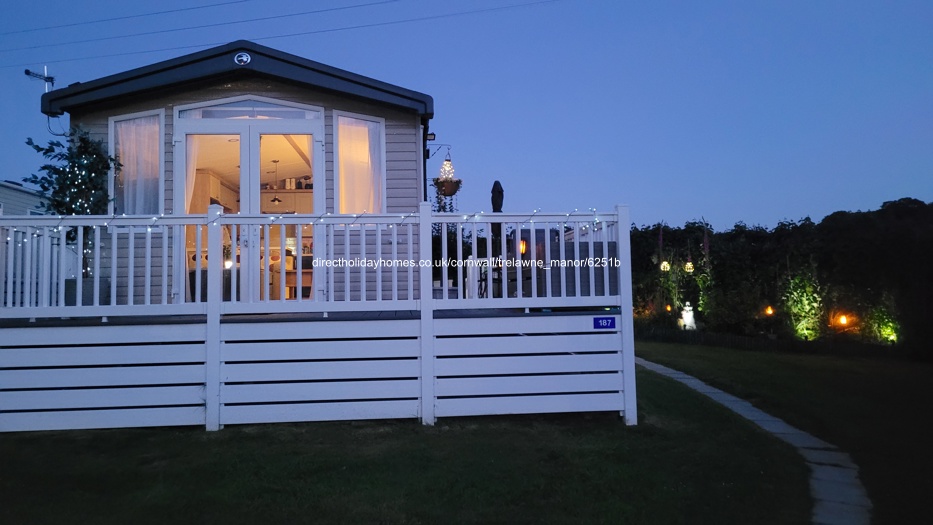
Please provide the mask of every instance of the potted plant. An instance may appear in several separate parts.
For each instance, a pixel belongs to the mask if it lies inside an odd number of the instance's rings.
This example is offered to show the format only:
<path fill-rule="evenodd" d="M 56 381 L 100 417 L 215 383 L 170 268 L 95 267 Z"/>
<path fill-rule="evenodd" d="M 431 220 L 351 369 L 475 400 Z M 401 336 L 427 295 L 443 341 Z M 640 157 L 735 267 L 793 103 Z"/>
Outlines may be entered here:
<path fill-rule="evenodd" d="M 439 194 L 445 197 L 452 197 L 459 191 L 462 181 L 459 179 L 446 179 L 436 178 L 434 180 L 434 184 Z"/>
<path fill-rule="evenodd" d="M 45 211 L 58 215 L 105 215 L 108 211 L 109 197 L 108 193 L 109 175 L 112 169 L 119 170 L 120 164 L 116 159 L 108 155 L 102 141 L 92 139 L 87 131 L 73 127 L 65 137 L 65 144 L 58 140 L 51 140 L 46 147 L 38 145 L 29 137 L 25 142 L 48 161 L 39 168 L 40 173 L 24 177 L 23 181 L 38 187 Z M 83 304 L 91 304 L 93 289 L 92 261 L 93 237 L 90 227 L 84 227 L 83 246 L 75 246 L 75 251 L 80 250 L 81 277 L 86 280 L 83 284 Z M 75 280 L 66 281 L 66 304 L 75 304 Z M 110 280 L 100 279 L 101 304 L 109 300 Z M 77 243 L 77 229 L 72 229 L 66 236 L 67 242 Z"/>
<path fill-rule="evenodd" d="M 444 197 L 452 197 L 459 191 L 462 181 L 454 176 L 454 169 L 450 157 L 449 151 L 441 167 L 439 176 L 432 180 L 438 194 Z"/>

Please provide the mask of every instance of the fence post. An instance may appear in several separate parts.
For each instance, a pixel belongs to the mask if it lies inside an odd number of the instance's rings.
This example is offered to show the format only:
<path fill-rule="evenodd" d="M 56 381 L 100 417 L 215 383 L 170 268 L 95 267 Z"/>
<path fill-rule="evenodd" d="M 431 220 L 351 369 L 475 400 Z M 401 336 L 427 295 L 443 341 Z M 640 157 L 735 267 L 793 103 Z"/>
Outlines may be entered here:
<path fill-rule="evenodd" d="M 637 425 L 637 408 L 634 353 L 634 348 L 631 264 L 630 229 L 629 208 L 617 205 L 615 208 L 618 228 L 619 287 L 620 301 L 620 328 L 622 340 L 622 366 L 624 406 L 623 414 L 626 425 Z"/>
<path fill-rule="evenodd" d="M 435 362 L 434 347 L 434 307 L 432 274 L 433 270 L 432 243 L 432 214 L 431 205 L 423 201 L 419 206 L 419 250 L 418 257 L 419 261 L 420 321 L 420 333 L 421 397 L 421 420 L 424 425 L 434 425 L 436 420 L 435 413 L 435 387 L 434 366 Z"/>
<path fill-rule="evenodd" d="M 223 296 L 222 283 L 223 260 L 221 227 L 216 221 L 222 215 L 223 209 L 218 205 L 212 205 L 208 207 L 207 224 L 208 236 L 207 245 L 207 288 L 206 307 L 206 355 L 205 370 L 206 430 L 215 431 L 220 429 L 220 319 Z"/>

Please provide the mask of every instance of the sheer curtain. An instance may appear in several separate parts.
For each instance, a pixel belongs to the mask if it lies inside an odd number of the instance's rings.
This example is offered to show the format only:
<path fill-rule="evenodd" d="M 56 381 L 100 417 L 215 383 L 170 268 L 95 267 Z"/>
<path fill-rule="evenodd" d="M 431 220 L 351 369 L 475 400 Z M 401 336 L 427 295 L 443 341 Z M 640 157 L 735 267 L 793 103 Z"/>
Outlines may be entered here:
<path fill-rule="evenodd" d="M 121 166 L 115 177 L 115 213 L 129 215 L 154 214 L 159 212 L 159 182 L 160 120 L 158 115 L 153 115 L 114 122 L 114 147 L 115 155 Z"/>
<path fill-rule="evenodd" d="M 382 127 L 380 123 L 350 117 L 338 116 L 338 173 L 339 213 L 382 213 L 383 190 L 382 173 Z"/>
<path fill-rule="evenodd" d="M 191 208 L 194 195 L 194 191 L 197 173 L 197 164 L 200 142 L 198 136 L 188 135 L 186 139 L 186 159 L 185 182 L 185 213 L 191 213 Z"/>

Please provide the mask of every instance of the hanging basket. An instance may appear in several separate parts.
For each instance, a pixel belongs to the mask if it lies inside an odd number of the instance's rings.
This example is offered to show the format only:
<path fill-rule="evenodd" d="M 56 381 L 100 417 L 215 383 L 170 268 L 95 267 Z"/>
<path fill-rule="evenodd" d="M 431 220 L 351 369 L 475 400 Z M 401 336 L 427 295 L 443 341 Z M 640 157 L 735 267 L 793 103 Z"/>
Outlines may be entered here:
<path fill-rule="evenodd" d="M 450 197 L 455 195 L 460 189 L 462 182 L 460 179 L 446 179 L 434 178 L 434 184 L 437 189 L 439 194 L 445 197 Z"/>

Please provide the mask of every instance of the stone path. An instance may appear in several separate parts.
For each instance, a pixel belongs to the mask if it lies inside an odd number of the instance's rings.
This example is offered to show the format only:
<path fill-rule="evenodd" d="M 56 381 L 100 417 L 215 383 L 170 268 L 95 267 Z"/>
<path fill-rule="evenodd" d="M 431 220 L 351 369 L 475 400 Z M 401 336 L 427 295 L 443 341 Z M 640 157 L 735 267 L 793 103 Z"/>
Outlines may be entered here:
<path fill-rule="evenodd" d="M 636 364 L 680 382 L 717 402 L 782 440 L 794 446 L 805 459 L 810 469 L 810 491 L 814 501 L 812 523 L 822 525 L 869 525 L 872 505 L 858 477 L 858 468 L 847 453 L 756 408 L 749 402 L 710 386 L 694 377 L 670 368 L 636 357 Z"/>

